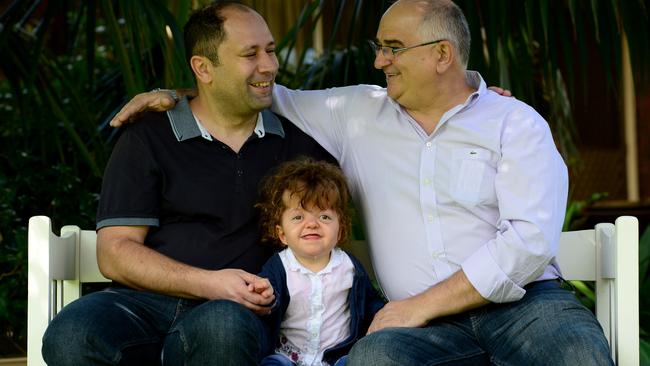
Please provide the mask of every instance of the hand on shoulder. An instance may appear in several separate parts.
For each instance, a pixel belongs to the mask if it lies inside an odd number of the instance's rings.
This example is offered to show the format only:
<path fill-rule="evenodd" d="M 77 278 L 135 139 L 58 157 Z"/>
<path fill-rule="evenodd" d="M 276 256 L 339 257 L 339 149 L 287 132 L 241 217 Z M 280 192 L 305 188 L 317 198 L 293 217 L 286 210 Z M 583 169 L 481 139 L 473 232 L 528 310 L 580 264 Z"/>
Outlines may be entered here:
<path fill-rule="evenodd" d="M 138 94 L 128 102 L 122 108 L 113 118 L 110 122 L 111 127 L 119 127 L 124 124 L 132 122 L 141 114 L 147 111 L 165 111 L 171 109 L 175 106 L 176 102 L 175 98 L 167 91 L 160 90 L 158 91 L 152 91 Z"/>
<path fill-rule="evenodd" d="M 495 86 L 492 86 L 488 87 L 488 89 L 493 91 L 502 96 L 507 97 L 513 97 L 513 96 L 510 90 L 501 88 L 502 87 Z"/>

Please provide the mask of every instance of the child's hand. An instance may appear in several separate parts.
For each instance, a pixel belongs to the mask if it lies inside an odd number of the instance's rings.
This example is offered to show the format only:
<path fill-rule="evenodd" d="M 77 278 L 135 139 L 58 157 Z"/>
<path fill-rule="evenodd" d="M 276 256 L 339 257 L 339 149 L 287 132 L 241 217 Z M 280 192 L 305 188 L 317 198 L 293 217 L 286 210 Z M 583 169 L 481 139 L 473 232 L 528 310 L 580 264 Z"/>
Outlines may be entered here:
<path fill-rule="evenodd" d="M 266 298 L 273 296 L 274 292 L 269 280 L 265 278 L 258 278 L 257 280 L 248 284 L 248 290 L 252 292 L 259 294 Z"/>

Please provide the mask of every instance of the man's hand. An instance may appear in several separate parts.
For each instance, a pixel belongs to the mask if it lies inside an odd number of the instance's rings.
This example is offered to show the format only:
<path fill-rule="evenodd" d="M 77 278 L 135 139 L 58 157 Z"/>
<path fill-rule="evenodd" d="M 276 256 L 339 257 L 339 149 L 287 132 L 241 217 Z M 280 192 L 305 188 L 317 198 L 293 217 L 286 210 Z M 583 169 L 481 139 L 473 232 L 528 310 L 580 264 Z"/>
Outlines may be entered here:
<path fill-rule="evenodd" d="M 448 278 L 440 282 L 419 294 L 403 300 L 390 302 L 376 314 L 369 328 L 368 334 L 388 327 L 423 327 L 430 321 L 441 317 L 460 313 L 488 304 L 488 300 L 484 299 L 469 281 L 464 272 L 459 270 Z"/>
<path fill-rule="evenodd" d="M 110 122 L 111 127 L 118 127 L 133 120 L 140 114 L 146 111 L 165 111 L 173 108 L 176 103 L 172 96 L 168 93 L 164 91 L 153 91 L 151 92 L 141 93 L 137 95 L 126 104 L 122 108 L 113 118 Z"/>
<path fill-rule="evenodd" d="M 512 94 L 510 90 L 495 86 L 492 86 L 488 87 L 488 89 L 493 91 L 500 95 L 507 97 L 512 97 Z"/>
<path fill-rule="evenodd" d="M 266 280 L 242 270 L 236 269 L 223 269 L 215 272 L 205 290 L 204 298 L 211 300 L 218 299 L 227 299 L 241 304 L 259 315 L 269 314 L 271 310 L 270 306 L 273 302 L 275 298 L 273 291 L 269 283 L 267 288 L 263 288 Z M 251 283 L 254 288 L 260 289 L 261 293 L 248 290 Z"/>
<path fill-rule="evenodd" d="M 416 298 L 408 298 L 408 299 L 397 301 L 391 301 L 387 304 L 378 312 L 376 314 L 368 330 L 368 334 L 390 327 L 424 327 L 428 322 L 428 320 L 422 312 L 423 306 L 417 302 Z"/>

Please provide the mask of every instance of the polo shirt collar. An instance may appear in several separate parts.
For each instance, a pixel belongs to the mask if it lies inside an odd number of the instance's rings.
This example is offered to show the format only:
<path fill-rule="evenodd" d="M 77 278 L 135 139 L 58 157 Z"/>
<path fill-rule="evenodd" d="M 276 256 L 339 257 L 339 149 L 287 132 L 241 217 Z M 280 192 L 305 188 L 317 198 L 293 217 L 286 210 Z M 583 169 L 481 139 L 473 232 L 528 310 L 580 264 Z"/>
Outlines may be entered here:
<path fill-rule="evenodd" d="M 201 136 L 207 139 L 206 135 L 211 137 L 192 113 L 187 97 L 182 97 L 174 108 L 166 112 L 170 122 L 171 127 L 177 140 L 180 142 L 193 138 Z M 264 137 L 266 133 L 274 134 L 284 138 L 285 134 L 279 118 L 268 109 L 266 109 L 259 113 L 256 125 L 254 129 L 254 134 L 259 138 Z"/>
<path fill-rule="evenodd" d="M 258 126 L 262 123 L 262 130 L 267 133 L 271 133 L 279 136 L 283 138 L 285 137 L 285 133 L 281 123 L 277 115 L 276 115 L 269 109 L 264 109 L 260 114 L 260 118 L 258 118 Z M 258 134 L 259 137 L 263 137 L 265 134 L 260 135 Z M 256 130 L 258 128 L 256 125 Z"/>
<path fill-rule="evenodd" d="M 201 131 L 197 124 L 189 105 L 187 98 L 184 97 L 179 100 L 174 108 L 166 112 L 170 122 L 170 124 L 176 138 L 179 142 L 199 136 L 201 136 Z"/>

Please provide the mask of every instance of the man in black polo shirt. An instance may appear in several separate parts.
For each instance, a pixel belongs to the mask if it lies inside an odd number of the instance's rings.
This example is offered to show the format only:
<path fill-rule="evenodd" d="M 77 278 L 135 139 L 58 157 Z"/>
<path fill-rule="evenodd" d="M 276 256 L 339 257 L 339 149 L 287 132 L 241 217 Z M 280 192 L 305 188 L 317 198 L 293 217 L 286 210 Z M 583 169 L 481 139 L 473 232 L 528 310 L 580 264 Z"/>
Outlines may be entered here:
<path fill-rule="evenodd" d="M 240 4 L 220 3 L 205 8 L 192 15 L 184 30 L 188 58 L 198 84 L 198 96 L 190 101 L 183 99 L 170 112 L 145 114 L 140 123 L 129 126 L 119 139 L 106 169 L 97 217 L 99 266 L 103 274 L 115 282 L 110 289 L 85 296 L 65 308 L 52 322 L 43 339 L 43 356 L 48 364 L 64 365 L 111 364 L 163 364 L 238 365 L 254 364 L 260 359 L 263 331 L 255 313 L 265 314 L 274 299 L 271 290 L 260 293 L 249 290 L 248 284 L 261 280 L 255 275 L 272 252 L 258 243 L 257 217 L 253 208 L 261 178 L 282 162 L 303 154 L 322 159 L 328 155 L 312 140 L 290 123 L 267 110 L 271 103 L 271 93 L 278 68 L 274 41 L 262 17 L 251 9 Z"/>

